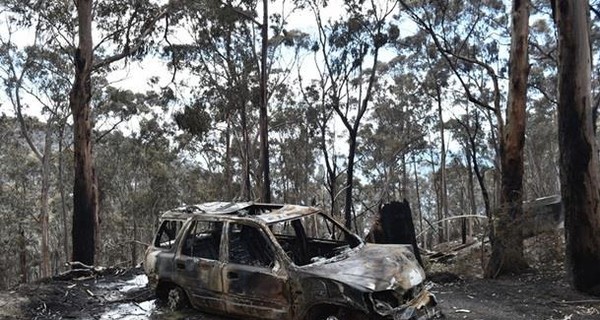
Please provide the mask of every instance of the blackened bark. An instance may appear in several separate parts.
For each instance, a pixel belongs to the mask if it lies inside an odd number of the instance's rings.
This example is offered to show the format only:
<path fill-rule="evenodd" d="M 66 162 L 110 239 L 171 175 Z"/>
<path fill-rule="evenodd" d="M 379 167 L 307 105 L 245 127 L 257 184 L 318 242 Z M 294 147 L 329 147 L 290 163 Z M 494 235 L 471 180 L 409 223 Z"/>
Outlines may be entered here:
<path fill-rule="evenodd" d="M 527 80 L 529 71 L 528 58 L 528 38 L 529 0 L 513 0 L 509 84 L 509 92 L 506 123 L 501 142 L 501 154 L 502 182 L 500 207 L 498 211 L 497 223 L 494 227 L 495 235 L 492 241 L 492 254 L 485 271 L 485 277 L 495 277 L 502 274 L 520 272 L 528 267 L 523 254 L 523 239 L 521 222 L 523 213 L 523 148 L 525 136 Z"/>
<path fill-rule="evenodd" d="M 561 192 L 565 215 L 566 253 L 567 271 L 573 286 L 578 290 L 600 296 L 600 273 L 597 268 L 600 264 L 600 201 L 598 169 L 598 159 L 592 122 L 591 89 L 591 65 L 589 7 L 588 2 L 583 0 L 553 0 L 559 35 L 559 96 L 558 115 L 561 179 Z"/>
<path fill-rule="evenodd" d="M 76 4 L 79 27 L 79 44 L 75 54 L 75 78 L 70 95 L 70 106 L 73 115 L 74 131 L 74 155 L 75 177 L 73 193 L 74 206 L 72 235 L 73 249 L 72 261 L 78 261 L 88 265 L 93 265 L 95 260 L 97 225 L 97 198 L 93 166 L 90 109 L 91 87 L 91 70 L 93 62 L 92 45 L 92 0 L 77 0 Z"/>
<path fill-rule="evenodd" d="M 355 157 L 357 141 L 356 131 L 350 130 L 348 158 L 348 163 L 346 179 L 345 192 L 345 205 L 344 209 L 345 219 L 345 225 L 348 229 L 352 229 L 352 205 L 353 201 L 352 197 L 353 185 L 354 169 Z"/>
<path fill-rule="evenodd" d="M 263 20 L 261 32 L 262 36 L 261 64 L 260 99 L 259 119 L 260 139 L 260 159 L 263 177 L 261 201 L 267 203 L 271 203 L 270 175 L 269 156 L 268 131 L 268 96 L 267 92 L 268 76 L 267 70 L 268 38 L 268 0 L 263 0 Z"/>
<path fill-rule="evenodd" d="M 19 233 L 18 237 L 19 253 L 19 283 L 27 283 L 28 279 L 27 256 L 27 252 L 25 234 L 23 227 L 21 223 L 19 223 Z"/>
<path fill-rule="evenodd" d="M 408 244 L 412 245 L 414 253 L 419 263 L 423 265 L 416 239 L 416 234 L 413 222 L 412 213 L 409 203 L 405 198 L 403 202 L 394 201 L 385 205 L 380 208 L 377 220 L 367 237 L 367 241 L 384 244 Z"/>

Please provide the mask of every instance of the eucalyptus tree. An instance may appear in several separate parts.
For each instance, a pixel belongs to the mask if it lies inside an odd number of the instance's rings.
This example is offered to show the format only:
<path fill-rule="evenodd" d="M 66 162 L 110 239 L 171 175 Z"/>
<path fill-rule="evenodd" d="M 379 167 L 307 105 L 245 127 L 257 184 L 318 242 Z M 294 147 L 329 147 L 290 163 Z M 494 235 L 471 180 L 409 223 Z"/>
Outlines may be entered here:
<path fill-rule="evenodd" d="M 327 107 L 327 97 L 326 92 L 328 85 L 327 75 L 320 71 L 317 79 L 311 79 L 309 83 L 304 84 L 304 79 L 301 75 L 301 67 L 299 66 L 298 70 L 302 99 L 302 103 L 306 104 L 309 108 L 313 110 L 313 114 L 309 119 L 315 128 L 319 151 L 322 155 L 322 161 L 324 165 L 324 172 L 322 172 L 322 183 L 327 193 L 328 200 L 327 204 L 332 216 L 336 216 L 339 212 L 338 200 L 339 190 L 343 190 L 341 183 L 342 172 L 339 164 L 341 160 L 337 150 L 335 126 L 332 126 L 334 111 Z M 318 44 L 315 44 L 311 50 L 318 51 Z M 325 203 L 325 198 L 321 200 Z"/>
<path fill-rule="evenodd" d="M 471 109 L 467 106 L 465 114 L 455 117 L 448 122 L 448 127 L 459 143 L 464 151 L 469 171 L 469 183 L 471 202 L 471 214 L 476 214 L 473 209 L 476 207 L 473 204 L 475 196 L 472 190 L 472 175 L 474 174 L 477 179 L 483 202 L 485 215 L 491 220 L 493 219 L 490 192 L 485 177 L 485 171 L 488 170 L 493 162 L 494 155 L 489 150 L 487 141 L 488 139 L 484 132 L 485 117 L 479 109 Z"/>
<path fill-rule="evenodd" d="M 277 165 L 273 166 L 272 175 L 274 184 L 273 193 L 275 199 L 284 203 L 302 203 L 307 205 L 314 204 L 319 194 L 315 177 L 317 161 L 317 152 L 319 139 L 314 119 L 316 110 L 305 103 L 298 103 L 288 100 L 287 103 L 283 103 L 272 108 L 271 127 L 271 132 L 274 161 Z"/>
<path fill-rule="evenodd" d="M 437 190 L 438 200 L 437 210 L 438 220 L 442 222 L 443 227 L 438 234 L 440 243 L 447 240 L 449 235 L 448 224 L 445 219 L 449 217 L 448 193 L 446 168 L 447 148 L 448 141 L 443 114 L 445 113 L 448 105 L 452 105 L 452 101 L 447 97 L 451 85 L 450 73 L 439 53 L 436 52 L 434 44 L 429 39 L 426 32 L 419 30 L 413 35 L 405 39 L 397 44 L 395 50 L 402 56 L 409 56 L 406 67 L 412 71 L 412 76 L 417 84 L 419 93 L 424 104 L 429 104 L 430 109 L 434 109 L 438 119 L 437 124 L 438 133 L 436 136 L 439 143 L 439 179 L 435 179 L 439 182 Z"/>
<path fill-rule="evenodd" d="M 102 132 L 103 139 L 96 143 L 96 163 L 103 168 L 98 175 L 100 190 L 102 190 L 103 220 L 110 222 L 101 224 L 102 234 L 107 235 L 102 243 L 103 262 L 114 264 L 130 261 L 133 267 L 140 262 L 140 254 L 144 243 L 150 243 L 152 234 L 161 212 L 181 204 L 183 200 L 182 193 L 189 192 L 178 185 L 178 177 L 190 174 L 180 169 L 177 150 L 173 144 L 169 142 L 170 128 L 159 123 L 154 119 L 140 121 L 140 131 L 126 137 L 121 131 Z M 189 191 L 200 191 L 197 189 L 190 189 Z M 135 98 L 130 103 L 134 104 Z"/>
<path fill-rule="evenodd" d="M 389 80 L 380 80 L 376 85 L 376 89 L 373 96 L 373 106 L 367 122 L 361 130 L 361 143 L 358 149 L 362 159 L 359 167 L 363 175 L 368 179 L 370 187 L 377 191 L 373 197 L 377 203 L 385 203 L 404 198 L 409 199 L 408 185 L 410 166 L 409 162 L 410 156 L 418 153 L 426 147 L 425 139 L 432 117 L 428 107 L 419 92 L 419 84 L 408 67 L 412 60 L 400 56 L 387 64 Z"/>
<path fill-rule="evenodd" d="M 0 59 L 2 63 L 0 67 L 0 76 L 7 99 L 13 108 L 15 117 L 20 122 L 19 130 L 31 151 L 39 163 L 41 175 L 39 206 L 40 214 L 37 220 L 40 224 L 41 238 L 40 242 L 41 254 L 40 275 L 47 278 L 52 272 L 50 264 L 50 232 L 49 201 L 51 197 L 53 144 L 56 138 L 55 132 L 64 129 L 59 124 L 64 122 L 69 115 L 66 102 L 68 98 L 66 93 L 70 86 L 69 71 L 66 67 L 69 63 L 69 55 L 51 35 L 44 31 L 47 26 L 47 21 L 40 15 L 32 17 L 24 17 L 10 11 L 4 14 L 7 18 L 7 28 L 0 41 Z M 26 120 L 29 114 L 37 114 L 44 118 L 45 126 L 43 133 L 44 139 L 36 139 L 35 135 L 39 134 L 39 130 L 30 128 Z M 23 29 L 31 28 L 30 33 L 23 35 Z M 26 39 L 30 43 L 24 46 L 20 44 Z M 4 2 L 3 6 L 10 8 L 10 2 Z M 56 9 L 49 5 L 48 10 Z"/>
<path fill-rule="evenodd" d="M 600 204 L 597 145 L 594 138 L 591 96 L 591 60 L 589 9 L 589 3 L 583 0 L 569 1 L 558 1 L 552 1 L 559 35 L 559 94 L 558 113 L 562 199 L 565 212 L 565 227 L 567 250 L 567 268 L 572 284 L 576 289 L 600 296 L 600 276 L 596 268 L 600 262 Z"/>
<path fill-rule="evenodd" d="M 190 42 L 173 43 L 166 48 L 171 59 L 173 68 L 189 70 L 198 81 L 198 85 L 190 86 L 193 96 L 188 113 L 203 112 L 210 115 L 210 120 L 207 124 L 209 132 L 215 132 L 222 141 L 215 147 L 222 148 L 225 159 L 219 161 L 225 173 L 226 186 L 236 185 L 234 176 L 241 176 L 241 191 L 226 190 L 229 199 L 234 197 L 249 200 L 255 198 L 253 184 L 262 191 L 260 198 L 265 202 L 270 194 L 270 185 L 268 176 L 269 166 L 260 158 L 260 165 L 256 166 L 255 150 L 258 149 L 262 156 L 268 154 L 267 137 L 264 132 L 265 128 L 265 111 L 262 107 L 264 98 L 268 102 L 277 98 L 278 87 L 284 86 L 295 62 L 298 58 L 300 48 L 306 45 L 306 35 L 295 30 L 286 30 L 285 13 L 274 13 L 269 15 L 271 22 L 267 36 L 267 51 L 257 50 L 258 43 L 265 44 L 256 34 L 263 29 L 264 23 L 256 20 L 258 9 L 254 1 L 208 1 L 188 3 L 182 19 L 182 27 L 193 37 Z M 264 76 L 263 71 L 267 73 L 269 80 L 266 84 L 269 90 L 265 92 L 261 85 L 256 86 Z M 232 171 L 236 169 L 235 159 L 240 159 L 241 174 L 234 175 Z M 263 56 L 266 60 L 266 65 L 261 68 Z M 264 92 L 269 93 L 263 98 Z"/>
<path fill-rule="evenodd" d="M 359 1 L 345 1 L 346 15 L 334 21 L 324 22 L 321 15 L 321 9 L 327 5 L 327 1 L 314 0 L 302 2 L 314 12 L 317 27 L 318 37 L 314 46 L 314 52 L 322 62 L 317 68 L 325 81 L 325 86 L 315 87 L 325 89 L 317 94 L 323 98 L 324 105 L 333 110 L 342 124 L 347 134 L 348 146 L 346 170 L 346 181 L 343 190 L 345 194 L 344 207 L 345 224 L 348 228 L 352 225 L 353 201 L 353 188 L 355 172 L 356 152 L 358 144 L 358 134 L 365 115 L 370 108 L 374 88 L 380 68 L 380 51 L 389 41 L 393 41 L 399 36 L 398 27 L 389 24 L 390 17 L 397 8 L 395 2 L 384 2 L 380 8 L 374 1 L 366 3 Z"/>
<path fill-rule="evenodd" d="M 528 41 L 529 31 L 529 1 L 514 0 L 512 6 L 510 60 L 509 66 L 508 103 L 506 111 L 506 123 L 501 138 L 501 160 L 502 178 L 501 207 L 499 211 L 497 224 L 492 243 L 492 253 L 485 272 L 487 277 L 495 277 L 500 274 L 522 271 L 528 267 L 523 250 L 523 235 L 521 221 L 523 214 L 523 180 L 524 168 L 523 149 L 525 137 L 527 94 L 527 87 L 529 71 Z"/>
<path fill-rule="evenodd" d="M 138 1 L 131 3 L 124 3 L 120 1 L 100 1 L 94 2 L 90 0 L 41 2 L 37 1 L 17 1 L 7 0 L 2 3 L 4 10 L 16 17 L 16 21 L 25 21 L 19 27 L 22 32 L 34 30 L 35 26 L 26 22 L 33 21 L 41 26 L 38 31 L 55 43 L 55 47 L 72 55 L 70 60 L 74 67 L 74 78 L 69 96 L 69 106 L 73 116 L 75 174 L 73 194 L 74 204 L 73 227 L 73 259 L 88 264 L 93 264 L 94 260 L 98 205 L 92 154 L 92 120 L 90 100 L 93 94 L 92 73 L 99 74 L 109 70 L 114 63 L 132 56 L 137 58 L 143 56 L 151 46 L 151 42 L 146 41 L 153 32 L 158 21 L 165 17 L 174 7 L 171 2 L 162 6 L 151 1 Z M 92 42 L 92 28 L 95 28 L 97 43 Z"/>
<path fill-rule="evenodd" d="M 78 40 L 73 59 L 75 75 L 69 101 L 73 116 L 75 177 L 73 197 L 74 201 L 73 231 L 73 260 L 88 264 L 94 263 L 98 234 L 98 192 L 92 152 L 91 98 L 93 93 L 92 73 L 104 71 L 116 62 L 129 57 L 140 57 L 150 49 L 152 43 L 147 40 L 155 32 L 159 21 L 165 18 L 169 13 L 178 9 L 178 1 L 170 1 L 162 6 L 150 1 L 138 1 L 131 4 L 120 1 L 105 1 L 79 0 L 74 3 L 75 10 Z M 94 46 L 92 35 L 93 20 L 98 28 L 99 40 Z M 70 46 L 75 47 L 74 42 Z"/>
<path fill-rule="evenodd" d="M 24 283 L 38 278 L 41 264 L 38 241 L 39 239 L 37 227 L 39 223 L 38 206 L 41 175 L 39 161 L 27 144 L 20 131 L 20 125 L 16 117 L 9 117 L 3 114 L 0 118 L 0 214 L 3 222 L 0 226 L 0 249 L 3 253 L 0 257 L 0 267 L 4 271 L 0 277 L 0 288 L 7 289 L 19 283 Z M 27 126 L 33 131 L 39 133 L 43 132 L 44 125 L 32 119 L 26 119 Z"/>
<path fill-rule="evenodd" d="M 482 108 L 494 113 L 502 181 L 498 220 L 492 241 L 493 249 L 486 271 L 487 277 L 494 277 L 502 273 L 523 270 L 527 265 L 523 255 L 523 245 L 519 222 L 522 215 L 523 186 L 523 148 L 525 125 L 525 113 L 528 71 L 528 31 L 529 1 L 514 1 L 512 9 L 511 34 L 511 51 L 509 70 L 510 78 L 506 119 L 503 119 L 500 102 L 501 96 L 498 73 L 491 63 L 498 60 L 498 43 L 494 37 L 484 38 L 492 33 L 492 26 L 497 26 L 501 31 L 506 18 L 503 13 L 503 3 L 499 1 L 470 3 L 438 1 L 417 5 L 409 5 L 406 1 L 401 1 L 406 12 L 422 29 L 427 31 L 461 85 L 469 101 Z M 473 68 L 481 69 L 491 78 L 492 90 L 490 95 L 487 87 L 479 88 L 479 95 L 473 94 L 472 83 L 467 77 Z M 475 19 L 460 23 L 453 28 L 448 28 L 449 20 L 460 15 L 462 20 L 466 14 Z M 477 38 L 481 39 L 479 43 L 472 43 Z M 482 55 L 486 51 L 493 54 Z"/>

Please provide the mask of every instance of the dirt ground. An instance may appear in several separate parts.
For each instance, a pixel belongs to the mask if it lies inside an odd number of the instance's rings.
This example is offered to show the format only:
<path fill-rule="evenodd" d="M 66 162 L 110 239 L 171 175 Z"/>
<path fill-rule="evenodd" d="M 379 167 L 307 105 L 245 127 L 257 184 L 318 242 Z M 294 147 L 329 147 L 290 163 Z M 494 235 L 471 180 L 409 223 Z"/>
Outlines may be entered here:
<path fill-rule="evenodd" d="M 547 320 L 600 319 L 600 299 L 579 293 L 570 288 L 565 280 L 564 272 L 548 271 L 534 271 L 512 278 L 506 278 L 491 280 L 474 278 L 446 283 L 436 283 L 432 289 L 438 299 L 439 305 L 447 319 L 484 319 L 488 320 L 503 319 L 543 319 Z"/>
<path fill-rule="evenodd" d="M 565 272 L 557 255 L 549 255 L 553 258 L 532 260 L 533 271 L 520 275 L 491 280 L 481 278 L 475 261 L 479 255 L 477 250 L 467 250 L 466 254 L 458 253 L 445 263 L 436 263 L 428 265 L 430 290 L 435 294 L 446 319 L 483 319 L 487 320 L 502 319 L 533 319 L 556 320 L 600 319 L 600 298 L 585 295 L 572 290 L 565 279 Z M 183 313 L 174 313 L 167 311 L 156 303 L 154 295 L 147 287 L 147 279 L 140 270 L 107 269 L 101 276 L 48 280 L 19 286 L 9 291 L 0 292 L 0 319 L 96 319 L 100 320 L 123 319 L 131 320 L 154 319 L 180 319 L 225 320 L 226 318 L 206 314 L 193 310 L 189 310 Z"/>

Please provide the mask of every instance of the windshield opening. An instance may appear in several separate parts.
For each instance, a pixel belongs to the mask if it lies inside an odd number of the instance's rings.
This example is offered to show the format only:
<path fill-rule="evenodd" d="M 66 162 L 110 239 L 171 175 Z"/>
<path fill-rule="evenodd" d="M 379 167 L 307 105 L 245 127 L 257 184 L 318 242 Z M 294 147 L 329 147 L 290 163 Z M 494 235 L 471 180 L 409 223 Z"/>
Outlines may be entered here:
<path fill-rule="evenodd" d="M 282 221 L 269 224 L 269 227 L 282 248 L 291 260 L 297 265 L 302 266 L 333 257 L 351 248 L 353 248 L 361 244 L 361 240 L 355 235 L 347 231 L 338 223 L 329 217 L 321 213 L 314 214 L 290 220 Z"/>

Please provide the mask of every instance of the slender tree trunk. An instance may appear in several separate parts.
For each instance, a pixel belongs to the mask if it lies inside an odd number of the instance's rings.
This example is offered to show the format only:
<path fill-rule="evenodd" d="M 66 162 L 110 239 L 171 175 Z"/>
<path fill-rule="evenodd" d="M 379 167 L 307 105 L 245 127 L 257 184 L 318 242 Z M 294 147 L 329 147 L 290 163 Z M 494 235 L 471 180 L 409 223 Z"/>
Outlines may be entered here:
<path fill-rule="evenodd" d="M 74 155 L 75 177 L 73 193 L 74 204 L 72 237 L 73 245 L 73 261 L 78 261 L 90 265 L 94 265 L 96 247 L 97 223 L 97 193 L 95 182 L 93 166 L 90 109 L 91 89 L 91 70 L 93 62 L 92 27 L 92 0 L 77 0 L 76 4 L 79 27 L 79 44 L 74 56 L 75 68 L 75 78 L 70 95 L 70 106 L 73 114 L 74 132 Z"/>
<path fill-rule="evenodd" d="M 40 217 L 42 238 L 41 241 L 41 254 L 42 258 L 41 269 L 41 274 L 42 278 L 48 278 L 51 274 L 49 246 L 49 196 L 50 174 L 50 164 L 52 140 L 52 121 L 49 121 L 46 128 L 45 139 L 42 161 L 42 175 L 40 205 L 41 205 L 40 212 L 41 210 Z"/>
<path fill-rule="evenodd" d="M 554 5 L 559 35 L 559 100 L 558 111 L 561 181 L 561 192 L 565 215 L 566 253 L 567 271 L 573 286 L 578 290 L 600 296 L 600 273 L 597 268 L 600 264 L 600 184 L 598 173 L 599 164 L 592 120 L 591 91 L 591 61 L 589 7 L 588 1 L 580 0 L 555 0 Z"/>
<path fill-rule="evenodd" d="M 419 216 L 419 224 L 420 232 L 423 233 L 424 229 L 423 228 L 423 219 L 420 194 L 419 181 L 417 171 L 416 160 L 413 156 L 414 175 L 415 181 L 415 185 L 417 201 L 417 208 Z M 422 246 L 425 250 L 427 248 L 426 235 L 421 233 L 422 241 Z"/>
<path fill-rule="evenodd" d="M 467 164 L 468 174 L 468 192 L 470 212 L 471 215 L 476 215 L 477 213 L 475 194 L 474 182 L 473 177 L 473 167 L 471 161 L 471 155 L 470 148 L 466 147 Z M 468 237 L 472 237 L 472 221 L 470 218 L 467 222 L 467 231 Z"/>
<path fill-rule="evenodd" d="M 131 251 L 132 254 L 131 259 L 132 259 L 131 264 L 132 269 L 136 266 L 138 258 L 137 245 L 137 241 L 138 241 L 137 237 L 138 231 L 137 218 L 136 220 L 134 216 L 133 223 L 133 235 L 131 245 Z"/>
<path fill-rule="evenodd" d="M 440 193 L 441 207 L 443 211 L 443 215 L 442 219 L 450 217 L 449 216 L 447 190 L 446 157 L 445 136 L 443 116 L 442 113 L 442 108 L 441 93 L 439 87 L 436 88 L 438 107 L 439 126 L 441 141 L 440 179 L 441 183 L 440 188 Z M 450 236 L 449 225 L 448 221 L 444 221 L 440 228 L 444 231 L 440 235 L 440 242 L 442 242 L 444 238 L 444 234 L 446 237 L 445 241 L 450 241 Z"/>
<path fill-rule="evenodd" d="M 241 198 L 246 201 L 251 200 L 251 192 L 250 169 L 250 145 L 248 129 L 247 120 L 247 115 L 246 104 L 240 106 L 240 113 L 242 133 L 243 137 L 242 154 L 242 175 Z"/>
<path fill-rule="evenodd" d="M 407 199 L 409 198 L 408 191 L 408 178 L 406 160 L 406 156 L 404 153 L 402 156 L 402 165 L 401 186 L 401 194 L 399 198 L 397 199 L 401 199 L 403 198 Z"/>
<path fill-rule="evenodd" d="M 268 131 L 268 97 L 267 88 L 268 80 L 267 65 L 268 43 L 268 0 L 263 0 L 263 19 L 261 31 L 262 39 L 261 61 L 260 94 L 259 124 L 260 134 L 260 148 L 261 164 L 263 179 L 261 197 L 262 202 L 269 203 L 271 202 L 269 154 Z"/>
<path fill-rule="evenodd" d="M 19 252 L 19 283 L 27 283 L 28 279 L 27 256 L 25 233 L 23 227 L 21 223 L 19 223 L 19 228 L 18 232 L 19 234 L 18 238 Z"/>
<path fill-rule="evenodd" d="M 357 132 L 352 129 L 349 133 L 349 143 L 348 160 L 345 190 L 345 205 L 344 209 L 345 217 L 345 226 L 350 230 L 352 226 L 352 202 L 353 180 L 354 166 L 357 140 Z"/>
<path fill-rule="evenodd" d="M 502 182 L 501 203 L 495 228 L 495 236 L 492 242 L 492 253 L 485 273 L 486 277 L 495 277 L 501 274 L 519 272 L 528 267 L 523 254 L 522 216 L 523 212 L 523 147 L 525 138 L 527 81 L 529 72 L 528 57 L 528 38 L 529 0 L 513 0 L 509 85 L 509 92 L 506 122 L 501 143 Z"/>
<path fill-rule="evenodd" d="M 431 160 L 430 160 L 432 171 L 434 174 L 434 190 L 436 197 L 436 214 L 438 221 L 443 219 L 442 207 L 440 198 L 441 190 L 439 185 L 438 180 L 435 176 L 436 169 L 435 168 L 435 163 L 433 153 L 433 151 L 430 151 L 430 156 Z M 436 224 L 436 228 L 438 228 L 433 231 L 437 232 L 438 239 L 438 243 L 443 243 L 444 239 L 442 229 L 440 224 Z"/>
<path fill-rule="evenodd" d="M 467 240 L 467 226 L 466 222 L 467 220 L 466 218 L 462 218 L 460 219 L 461 227 L 461 240 L 462 244 L 465 244 Z M 460 192 L 460 204 L 462 208 L 466 208 L 466 204 L 464 190 L 461 185 Z"/>
<path fill-rule="evenodd" d="M 230 114 L 228 113 L 226 117 L 225 143 L 226 144 L 225 165 L 224 164 L 225 170 L 225 198 L 224 200 L 228 201 L 232 200 L 233 196 L 232 185 L 231 158 L 231 123 Z"/>
<path fill-rule="evenodd" d="M 62 235 L 63 253 L 65 258 L 65 262 L 69 262 L 71 258 L 69 253 L 68 234 L 68 223 L 67 216 L 65 191 L 64 180 L 64 159 L 63 154 L 64 146 L 63 148 L 65 124 L 64 121 L 60 128 L 59 133 L 59 139 L 58 143 L 59 147 L 58 152 L 59 157 L 58 160 L 58 187 L 60 195 L 61 201 L 61 209 L 62 231 Z"/>

